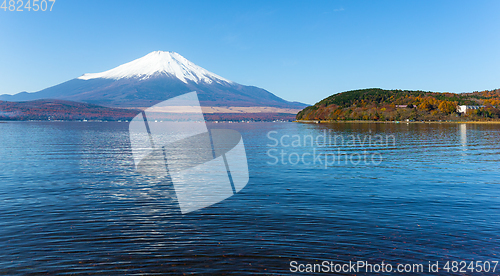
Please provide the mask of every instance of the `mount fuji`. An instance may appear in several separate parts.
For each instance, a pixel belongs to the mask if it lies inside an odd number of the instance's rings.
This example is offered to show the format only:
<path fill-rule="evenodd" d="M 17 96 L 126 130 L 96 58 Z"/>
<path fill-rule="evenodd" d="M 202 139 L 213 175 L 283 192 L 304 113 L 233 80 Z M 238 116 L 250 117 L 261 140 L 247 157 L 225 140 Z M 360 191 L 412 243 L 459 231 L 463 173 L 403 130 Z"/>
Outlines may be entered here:
<path fill-rule="evenodd" d="M 81 102 L 111 107 L 143 108 L 151 106 L 161 101 L 192 91 L 196 91 L 202 106 L 219 110 L 238 107 L 238 110 L 244 110 L 254 106 L 258 110 L 263 108 L 281 110 L 296 110 L 304 108 L 305 104 L 287 101 L 263 89 L 253 86 L 242 85 L 226 79 L 198 66 L 176 52 L 154 51 L 145 56 L 101 73 L 89 73 L 63 83 L 32 93 L 23 92 L 13 95 L 0 95 L 0 100 L 7 101 L 27 101 L 43 99 L 51 99 Z"/>

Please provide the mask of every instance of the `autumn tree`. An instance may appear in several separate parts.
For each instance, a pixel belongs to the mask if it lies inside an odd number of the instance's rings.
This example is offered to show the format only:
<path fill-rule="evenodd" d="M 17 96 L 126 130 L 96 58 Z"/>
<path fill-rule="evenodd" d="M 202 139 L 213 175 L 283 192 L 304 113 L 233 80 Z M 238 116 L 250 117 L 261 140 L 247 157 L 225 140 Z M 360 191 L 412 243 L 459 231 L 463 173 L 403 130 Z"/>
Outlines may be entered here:
<path fill-rule="evenodd" d="M 441 101 L 438 107 L 439 111 L 446 114 L 450 114 L 456 111 L 457 105 L 456 103 L 448 101 Z"/>

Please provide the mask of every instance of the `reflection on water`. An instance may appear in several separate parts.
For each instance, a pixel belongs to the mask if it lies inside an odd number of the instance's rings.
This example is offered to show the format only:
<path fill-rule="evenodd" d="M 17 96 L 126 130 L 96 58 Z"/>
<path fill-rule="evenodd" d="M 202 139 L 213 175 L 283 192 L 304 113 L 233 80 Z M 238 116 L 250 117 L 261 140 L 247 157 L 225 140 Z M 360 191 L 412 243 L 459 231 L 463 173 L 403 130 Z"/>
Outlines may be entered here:
<path fill-rule="evenodd" d="M 286 123 L 210 124 L 209 129 L 230 127 L 243 134 L 250 172 L 250 182 L 238 194 L 213 206 L 185 215 L 181 215 L 172 183 L 165 178 L 138 174 L 135 170 L 126 123 L 13 122 L 0 125 L 0 274 L 105 274 L 189 273 L 210 274 L 283 274 L 289 271 L 291 260 L 314 263 L 318 260 L 345 262 L 358 260 L 415 263 L 451 260 L 498 260 L 500 229 L 499 169 L 500 155 L 500 130 L 498 125 L 432 124 L 306 124 Z M 268 131 L 276 131 L 276 137 L 295 134 L 318 136 L 326 130 L 339 135 L 394 135 L 396 144 L 365 149 L 382 153 L 383 162 L 379 164 L 337 164 L 327 169 L 318 164 L 267 164 L 274 160 L 266 154 L 272 142 L 267 136 Z M 277 146 L 277 150 L 300 154 L 311 152 L 311 146 L 290 147 Z M 338 147 L 331 145 L 316 147 L 317 152 L 324 153 L 336 151 Z M 361 152 L 365 147 L 341 147 L 344 152 Z"/>
<path fill-rule="evenodd" d="M 467 151 L 467 124 L 460 124 L 460 134 L 462 149 L 465 152 L 461 154 L 464 156 L 466 155 L 465 151 Z"/>

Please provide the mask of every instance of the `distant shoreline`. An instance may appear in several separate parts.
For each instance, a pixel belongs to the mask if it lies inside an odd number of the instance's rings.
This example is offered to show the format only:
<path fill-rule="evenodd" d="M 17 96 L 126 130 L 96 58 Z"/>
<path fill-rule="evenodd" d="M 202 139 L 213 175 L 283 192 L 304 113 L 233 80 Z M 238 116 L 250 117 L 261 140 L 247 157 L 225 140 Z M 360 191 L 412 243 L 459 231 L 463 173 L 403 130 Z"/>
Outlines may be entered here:
<path fill-rule="evenodd" d="M 401 123 L 424 124 L 482 124 L 500 124 L 500 120 L 498 121 L 385 121 L 363 120 L 338 120 L 340 121 L 332 120 L 297 120 L 292 122 L 301 123 L 314 123 L 318 124 L 339 123 L 391 123 L 396 124 Z"/>
<path fill-rule="evenodd" d="M 0 120 L 0 123 L 23 122 L 71 122 L 94 123 L 106 123 L 110 122 L 115 123 L 128 123 L 131 121 L 129 120 L 75 120 Z M 205 120 L 205 123 L 272 123 L 295 122 L 291 120 L 285 120 L 277 119 L 275 120 Z M 164 121 L 159 121 L 162 122 Z"/>

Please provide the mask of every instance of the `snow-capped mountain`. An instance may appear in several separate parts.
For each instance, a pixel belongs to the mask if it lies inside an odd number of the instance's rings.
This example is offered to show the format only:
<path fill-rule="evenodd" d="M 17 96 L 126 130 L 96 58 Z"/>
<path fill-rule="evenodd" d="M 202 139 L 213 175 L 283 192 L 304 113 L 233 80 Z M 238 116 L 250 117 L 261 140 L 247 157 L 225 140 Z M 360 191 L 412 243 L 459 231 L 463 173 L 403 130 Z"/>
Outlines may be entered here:
<path fill-rule="evenodd" d="M 100 78 L 116 80 L 130 78 L 138 78 L 142 80 L 163 74 L 173 76 L 186 83 L 191 80 L 196 83 L 203 82 L 209 84 L 213 82 L 224 83 L 232 83 L 232 82 L 206 70 L 203 68 L 194 64 L 179 54 L 174 52 L 158 51 L 154 51 L 143 57 L 119 66 L 110 70 L 100 73 L 93 73 L 85 74 L 77 79 L 87 80 Z"/>
<path fill-rule="evenodd" d="M 21 92 L 15 95 L 1 95 L 0 100 L 9 101 L 22 101 L 42 99 L 56 99 L 83 102 L 113 107 L 147 107 L 167 99 L 196 90 L 202 106 L 263 107 L 295 108 L 300 109 L 306 106 L 305 104 L 286 101 L 263 89 L 252 86 L 247 86 L 236 83 L 219 76 L 191 62 L 179 54 L 174 52 L 154 51 L 143 57 L 124 64 L 104 72 L 85 74 L 79 77 L 34 93 Z"/>

